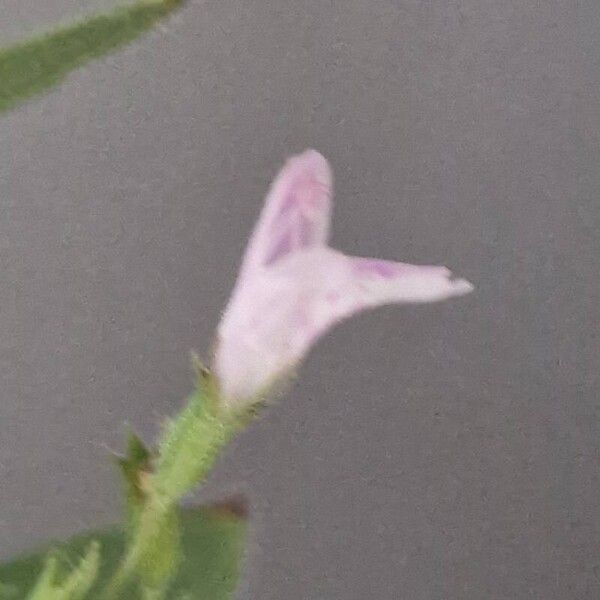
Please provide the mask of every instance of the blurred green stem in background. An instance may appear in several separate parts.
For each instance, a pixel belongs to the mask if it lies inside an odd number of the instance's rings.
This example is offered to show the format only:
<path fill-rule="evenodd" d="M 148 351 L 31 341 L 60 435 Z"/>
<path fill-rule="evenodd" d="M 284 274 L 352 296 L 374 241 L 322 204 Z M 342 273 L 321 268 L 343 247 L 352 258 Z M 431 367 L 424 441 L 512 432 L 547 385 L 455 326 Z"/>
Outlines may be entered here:
<path fill-rule="evenodd" d="M 185 0 L 141 0 L 130 6 L 121 7 L 108 14 L 97 16 L 0 50 L 0 113 L 13 108 L 35 95 L 45 91 L 61 82 L 69 72 L 132 41 L 185 2 Z"/>

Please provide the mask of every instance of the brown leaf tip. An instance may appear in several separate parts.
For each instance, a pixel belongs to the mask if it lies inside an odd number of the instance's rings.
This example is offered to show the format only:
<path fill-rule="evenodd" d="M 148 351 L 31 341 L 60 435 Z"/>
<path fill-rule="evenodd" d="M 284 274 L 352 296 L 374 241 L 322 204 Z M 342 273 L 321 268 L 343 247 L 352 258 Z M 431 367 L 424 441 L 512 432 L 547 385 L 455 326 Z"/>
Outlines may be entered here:
<path fill-rule="evenodd" d="M 248 518 L 249 512 L 249 504 L 247 498 L 241 494 L 235 494 L 224 500 L 211 505 L 210 508 L 222 516 L 232 516 L 244 520 Z"/>

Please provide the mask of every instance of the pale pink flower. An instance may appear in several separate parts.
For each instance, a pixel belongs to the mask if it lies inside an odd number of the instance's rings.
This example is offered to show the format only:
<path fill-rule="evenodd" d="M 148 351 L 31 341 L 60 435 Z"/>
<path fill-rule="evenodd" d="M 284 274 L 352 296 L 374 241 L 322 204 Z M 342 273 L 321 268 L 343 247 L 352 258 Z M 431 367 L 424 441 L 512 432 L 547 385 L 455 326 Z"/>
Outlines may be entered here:
<path fill-rule="evenodd" d="M 257 224 L 247 247 L 237 282 L 219 327 L 214 366 L 225 402 L 230 406 L 249 403 L 300 361 L 319 337 L 341 320 L 368 308 L 394 303 L 432 302 L 467 293 L 474 288 L 464 279 L 453 279 L 447 267 L 419 266 L 378 259 L 350 257 L 327 246 L 331 211 L 332 177 L 328 162 L 316 151 L 310 150 L 289 159 L 272 186 Z"/>

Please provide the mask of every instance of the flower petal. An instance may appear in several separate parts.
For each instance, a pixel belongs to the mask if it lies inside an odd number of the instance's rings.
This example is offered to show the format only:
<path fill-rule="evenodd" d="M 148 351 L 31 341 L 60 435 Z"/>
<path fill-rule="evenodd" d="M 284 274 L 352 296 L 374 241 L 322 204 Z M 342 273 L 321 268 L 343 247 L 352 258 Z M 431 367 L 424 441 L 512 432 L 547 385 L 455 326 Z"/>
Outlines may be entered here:
<path fill-rule="evenodd" d="M 422 266 L 378 259 L 349 257 L 352 268 L 352 286 L 365 304 L 365 308 L 391 303 L 420 303 L 437 301 L 472 292 L 473 286 L 464 279 L 454 279 L 450 270 L 442 266 Z"/>
<path fill-rule="evenodd" d="M 282 262 L 277 269 L 278 275 L 296 283 L 296 296 L 303 298 L 296 311 L 303 314 L 302 320 L 296 315 L 295 329 L 288 331 L 290 337 L 302 338 L 297 345 L 302 347 L 301 354 L 305 353 L 310 345 L 336 323 L 363 310 L 394 303 L 421 303 L 437 301 L 472 292 L 473 286 L 464 279 L 453 279 L 452 274 L 446 267 L 434 266 L 421 266 L 391 261 L 347 256 L 330 248 L 321 248 L 310 251 L 299 253 Z M 298 326 L 299 321 L 305 324 L 303 328 Z"/>
<path fill-rule="evenodd" d="M 295 250 L 323 245 L 327 242 L 331 209 L 332 175 L 326 159 L 315 150 L 308 150 L 289 159 L 273 183 L 266 200 L 258 222 L 247 248 L 242 269 L 247 271 L 253 268 L 269 266 Z"/>
<path fill-rule="evenodd" d="M 220 325 L 215 367 L 227 401 L 235 403 L 254 396 L 295 365 L 304 357 L 312 345 L 336 323 L 363 310 L 390 303 L 425 302 L 439 300 L 471 291 L 472 286 L 464 280 L 453 280 L 449 270 L 444 267 L 419 266 L 380 260 L 350 257 L 327 247 L 320 247 L 289 254 L 267 269 L 259 270 L 236 291 Z"/>

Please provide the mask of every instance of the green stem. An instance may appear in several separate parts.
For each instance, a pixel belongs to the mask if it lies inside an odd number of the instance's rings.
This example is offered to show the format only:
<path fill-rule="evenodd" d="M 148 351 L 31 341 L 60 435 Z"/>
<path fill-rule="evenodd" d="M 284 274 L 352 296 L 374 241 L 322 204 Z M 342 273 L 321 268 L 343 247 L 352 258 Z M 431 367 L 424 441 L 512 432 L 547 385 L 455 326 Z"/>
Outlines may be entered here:
<path fill-rule="evenodd" d="M 147 478 L 144 504 L 137 519 L 124 557 L 118 569 L 101 595 L 102 600 L 115 600 L 127 586 L 137 579 L 144 586 L 146 598 L 161 598 L 179 563 L 179 528 L 177 520 L 177 505 L 181 498 L 199 484 L 206 476 L 223 448 L 244 423 L 243 415 L 234 415 L 222 408 L 217 391 L 210 378 L 206 377 L 190 398 L 186 406 L 177 418 L 168 426 L 160 443 L 154 472 Z"/>
<path fill-rule="evenodd" d="M 124 557 L 115 573 L 101 596 L 104 600 L 119 598 L 119 593 L 135 579 L 140 579 L 147 589 L 162 590 L 175 572 L 179 558 L 179 526 L 175 507 L 169 506 L 150 500 L 140 517 L 137 528 Z"/>

